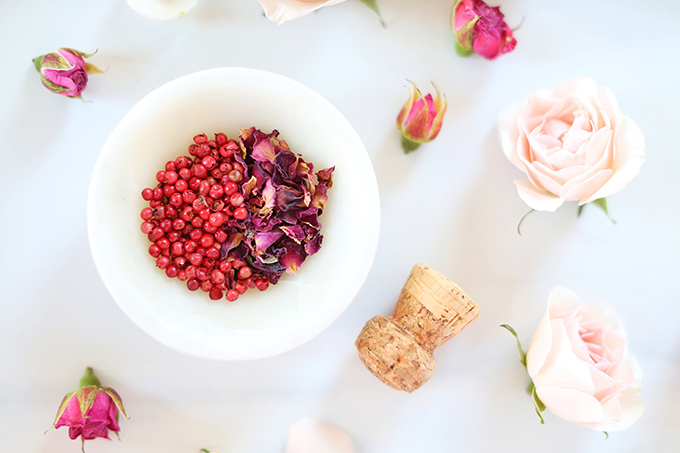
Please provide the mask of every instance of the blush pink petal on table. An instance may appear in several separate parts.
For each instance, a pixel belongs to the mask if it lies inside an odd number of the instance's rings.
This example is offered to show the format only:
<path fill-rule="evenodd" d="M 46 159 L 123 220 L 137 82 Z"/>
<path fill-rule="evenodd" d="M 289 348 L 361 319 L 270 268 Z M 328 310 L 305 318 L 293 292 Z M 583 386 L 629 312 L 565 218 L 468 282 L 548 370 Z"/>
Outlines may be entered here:
<path fill-rule="evenodd" d="M 619 315 L 608 302 L 598 301 L 584 305 L 576 294 L 563 287 L 555 287 L 550 294 L 547 311 L 533 335 L 526 354 L 526 367 L 540 401 L 557 416 L 595 430 L 616 431 L 629 427 L 643 414 L 644 406 L 640 390 L 642 372 L 627 345 L 626 335 Z"/>
<path fill-rule="evenodd" d="M 128 5 L 134 10 L 140 14 L 148 18 L 159 21 L 163 21 L 181 17 L 183 16 L 196 6 L 198 0 L 127 0 Z"/>
<path fill-rule="evenodd" d="M 606 87 L 598 88 L 592 79 L 578 77 L 562 82 L 553 91 L 542 90 L 525 101 L 508 107 L 499 119 L 500 140 L 506 157 L 518 168 L 525 173 L 528 179 L 514 181 L 521 199 L 534 210 L 553 212 L 565 202 L 576 201 L 581 205 L 605 198 L 622 190 L 639 171 L 645 159 L 643 134 L 635 122 L 620 112 L 614 93 Z"/>
<path fill-rule="evenodd" d="M 267 18 L 279 24 L 308 14 L 322 7 L 334 5 L 342 2 L 346 0 L 258 0 L 264 9 L 265 14 Z"/>

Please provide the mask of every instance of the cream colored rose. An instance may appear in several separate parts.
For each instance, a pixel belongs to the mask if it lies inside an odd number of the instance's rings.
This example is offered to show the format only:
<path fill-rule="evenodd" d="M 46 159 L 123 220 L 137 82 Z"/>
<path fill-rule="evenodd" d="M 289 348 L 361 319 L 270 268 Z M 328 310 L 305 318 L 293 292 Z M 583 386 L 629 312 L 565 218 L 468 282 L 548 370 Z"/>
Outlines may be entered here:
<path fill-rule="evenodd" d="M 644 137 L 637 125 L 619 111 L 614 93 L 607 88 L 597 88 L 593 80 L 585 78 L 574 78 L 561 83 L 551 92 L 543 90 L 522 103 L 508 107 L 499 119 L 501 142 L 505 154 L 515 166 L 526 173 L 528 180 L 515 180 L 519 195 L 526 204 L 538 211 L 554 211 L 566 201 L 578 201 L 582 205 L 611 195 L 623 189 L 638 172 L 644 160 Z"/>
<path fill-rule="evenodd" d="M 340 3 L 346 0 L 258 0 L 263 7 L 267 18 L 279 24 L 281 24 L 287 20 L 291 20 L 309 13 L 322 7 Z"/>
<path fill-rule="evenodd" d="M 600 431 L 616 431 L 628 427 L 640 417 L 643 411 L 643 403 L 641 393 L 641 371 L 635 359 L 627 347 L 626 338 L 620 318 L 611 305 L 605 302 L 599 302 L 583 305 L 577 295 L 563 287 L 556 287 L 551 292 L 548 303 L 548 310 L 534 333 L 526 355 L 527 370 L 535 386 L 537 394 L 546 407 L 559 417 Z"/>

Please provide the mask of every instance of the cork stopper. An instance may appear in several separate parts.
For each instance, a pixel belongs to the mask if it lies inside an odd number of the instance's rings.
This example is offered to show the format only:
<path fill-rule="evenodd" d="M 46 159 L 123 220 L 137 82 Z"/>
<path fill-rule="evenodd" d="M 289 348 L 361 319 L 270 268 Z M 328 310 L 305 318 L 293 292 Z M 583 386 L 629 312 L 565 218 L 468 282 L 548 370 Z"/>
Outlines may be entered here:
<path fill-rule="evenodd" d="M 379 315 L 368 321 L 357 338 L 356 343 L 360 359 L 373 374 L 388 385 L 396 389 L 411 392 L 423 385 L 431 377 L 436 364 L 433 354 L 434 349 L 462 331 L 480 315 L 480 309 L 457 285 L 443 275 L 422 263 L 418 263 L 413 268 L 403 287 L 393 314 L 390 318 Z"/>

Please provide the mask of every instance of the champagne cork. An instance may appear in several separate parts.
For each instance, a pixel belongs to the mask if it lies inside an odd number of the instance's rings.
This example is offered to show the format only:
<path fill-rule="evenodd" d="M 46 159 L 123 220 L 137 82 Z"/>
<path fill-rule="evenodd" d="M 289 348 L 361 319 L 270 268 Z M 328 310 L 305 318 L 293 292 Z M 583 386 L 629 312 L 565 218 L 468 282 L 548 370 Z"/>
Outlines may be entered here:
<path fill-rule="evenodd" d="M 479 316 L 481 310 L 464 291 L 443 275 L 422 263 L 418 263 L 413 268 L 403 287 L 392 316 L 388 317 L 378 315 L 367 322 L 355 342 L 361 360 L 372 373 L 386 384 L 396 389 L 410 393 L 424 384 L 431 377 L 436 363 L 432 353 L 436 348 L 463 330 Z"/>

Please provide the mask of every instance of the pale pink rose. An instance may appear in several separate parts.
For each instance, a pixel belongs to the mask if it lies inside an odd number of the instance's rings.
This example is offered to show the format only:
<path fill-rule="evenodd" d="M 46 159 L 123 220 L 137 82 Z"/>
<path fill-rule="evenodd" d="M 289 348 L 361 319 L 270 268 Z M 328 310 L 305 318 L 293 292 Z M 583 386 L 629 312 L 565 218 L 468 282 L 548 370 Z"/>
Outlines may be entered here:
<path fill-rule="evenodd" d="M 551 292 L 548 303 L 548 310 L 534 333 L 526 355 L 527 370 L 534 384 L 538 397 L 550 411 L 562 418 L 595 430 L 614 431 L 628 427 L 640 417 L 644 409 L 641 393 L 641 371 L 635 359 L 628 349 L 624 330 L 619 316 L 610 304 L 600 301 L 583 305 L 577 295 L 563 287 L 556 287 Z"/>
<path fill-rule="evenodd" d="M 346 0 L 257 0 L 263 6 L 265 14 L 268 19 L 277 23 L 281 24 L 287 20 L 291 20 L 301 16 L 305 15 L 322 7 L 334 5 L 342 2 Z"/>
<path fill-rule="evenodd" d="M 526 173 L 528 180 L 515 180 L 519 195 L 526 204 L 538 211 L 554 211 L 566 201 L 578 201 L 580 205 L 610 196 L 623 189 L 638 172 L 645 159 L 644 152 L 644 136 L 636 124 L 620 112 L 613 92 L 607 88 L 597 88 L 593 80 L 585 78 L 573 78 L 558 85 L 552 92 L 545 90 L 538 93 L 524 102 L 507 108 L 499 119 L 501 142 L 505 154 L 516 167 Z"/>

